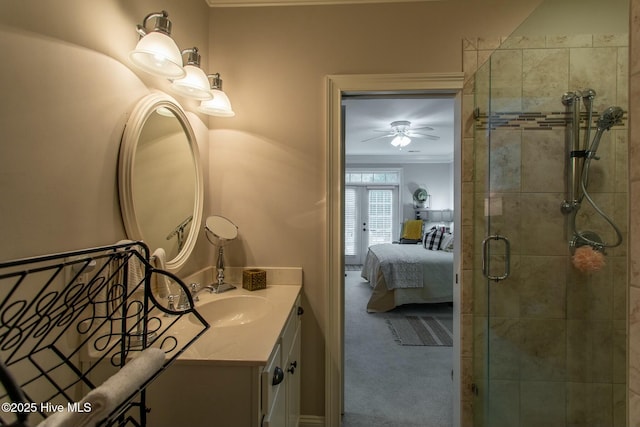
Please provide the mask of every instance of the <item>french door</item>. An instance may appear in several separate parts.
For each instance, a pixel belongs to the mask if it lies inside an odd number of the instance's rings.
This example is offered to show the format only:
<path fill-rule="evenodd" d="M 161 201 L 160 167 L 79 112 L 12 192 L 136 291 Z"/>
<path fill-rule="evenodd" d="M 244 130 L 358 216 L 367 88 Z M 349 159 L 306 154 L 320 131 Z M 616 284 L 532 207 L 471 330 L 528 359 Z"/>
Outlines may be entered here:
<path fill-rule="evenodd" d="M 397 235 L 398 223 L 398 191 L 396 186 L 345 186 L 345 249 L 345 264 L 362 264 L 366 255 L 369 246 L 382 243 L 391 243 Z"/>

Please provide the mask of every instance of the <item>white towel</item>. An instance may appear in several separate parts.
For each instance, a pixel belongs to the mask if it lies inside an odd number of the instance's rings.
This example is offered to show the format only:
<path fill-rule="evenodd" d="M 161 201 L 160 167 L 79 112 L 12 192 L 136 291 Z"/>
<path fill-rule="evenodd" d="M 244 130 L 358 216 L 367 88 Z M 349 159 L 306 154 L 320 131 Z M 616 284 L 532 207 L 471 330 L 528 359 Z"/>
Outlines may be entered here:
<path fill-rule="evenodd" d="M 128 261 L 128 271 L 127 275 L 128 287 L 128 292 L 139 289 L 138 285 L 144 281 L 145 275 L 145 269 L 142 262 L 139 258 L 135 256 L 131 256 Z M 129 240 L 122 240 L 116 243 L 119 245 L 129 243 L 133 244 L 136 242 Z M 142 288 L 145 286 L 142 284 Z"/>
<path fill-rule="evenodd" d="M 139 356 L 132 360 L 116 373 L 108 379 L 101 385 L 88 393 L 76 406 L 80 408 L 91 407 L 89 412 L 57 412 L 41 422 L 37 427 L 92 427 L 96 425 L 106 417 L 127 398 L 135 392 L 154 374 L 162 367 L 165 359 L 165 353 L 157 348 L 148 348 L 141 352 Z"/>
<path fill-rule="evenodd" d="M 161 298 L 167 298 L 171 293 L 170 289 L 169 280 L 166 276 L 159 274 L 154 274 L 152 277 L 152 290 Z M 157 248 L 153 253 L 151 259 L 153 266 L 157 269 L 162 270 L 166 270 L 166 251 L 162 248 Z"/>

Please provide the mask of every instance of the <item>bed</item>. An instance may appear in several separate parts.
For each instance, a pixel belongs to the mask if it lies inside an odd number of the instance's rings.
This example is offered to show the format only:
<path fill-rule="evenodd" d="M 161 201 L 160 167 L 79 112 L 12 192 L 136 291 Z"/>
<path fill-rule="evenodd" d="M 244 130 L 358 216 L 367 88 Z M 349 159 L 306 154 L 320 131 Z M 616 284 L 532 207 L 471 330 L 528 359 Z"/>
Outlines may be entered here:
<path fill-rule="evenodd" d="M 414 303 L 440 303 L 453 301 L 453 252 L 441 250 L 431 250 L 420 244 L 380 244 L 370 246 L 360 275 L 368 281 L 373 289 L 367 308 L 367 312 L 382 312 L 391 310 L 400 305 Z"/>

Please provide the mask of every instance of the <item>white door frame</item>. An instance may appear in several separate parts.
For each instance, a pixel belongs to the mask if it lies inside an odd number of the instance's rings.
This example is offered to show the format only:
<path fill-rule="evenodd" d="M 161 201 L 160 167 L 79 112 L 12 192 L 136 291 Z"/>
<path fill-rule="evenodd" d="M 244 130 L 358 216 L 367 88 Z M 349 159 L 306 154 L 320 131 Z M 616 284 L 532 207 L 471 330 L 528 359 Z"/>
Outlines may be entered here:
<path fill-rule="evenodd" d="M 456 124 L 454 132 L 454 229 L 459 236 L 461 228 L 461 133 L 462 129 L 461 116 L 462 93 L 464 73 L 415 73 L 409 74 L 358 75 L 330 75 L 326 77 L 327 115 L 326 119 L 327 131 L 327 263 L 328 273 L 325 300 L 325 426 L 340 426 L 343 400 L 343 369 L 344 293 L 343 286 L 344 276 L 343 257 L 344 247 L 343 200 L 342 189 L 344 185 L 344 144 L 341 134 L 341 100 L 343 94 L 355 94 L 363 92 L 392 93 L 447 93 L 455 96 L 454 119 Z M 453 386 L 453 427 L 459 427 L 461 415 L 460 359 L 460 287 L 457 279 L 460 275 L 460 245 L 456 245 L 454 256 L 454 276 L 457 280 L 454 285 L 453 324 L 454 333 L 453 354 L 454 377 Z"/>

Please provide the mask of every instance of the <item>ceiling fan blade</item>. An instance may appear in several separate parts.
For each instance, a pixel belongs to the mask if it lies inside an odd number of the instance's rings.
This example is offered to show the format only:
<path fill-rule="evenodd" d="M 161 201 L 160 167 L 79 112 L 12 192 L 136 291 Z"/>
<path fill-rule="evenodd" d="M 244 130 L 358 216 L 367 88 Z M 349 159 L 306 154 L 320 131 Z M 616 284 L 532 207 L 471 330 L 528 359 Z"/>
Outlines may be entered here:
<path fill-rule="evenodd" d="M 437 140 L 441 138 L 439 136 L 426 134 L 415 132 L 411 132 L 408 136 L 412 138 L 424 138 L 433 140 Z"/>
<path fill-rule="evenodd" d="M 386 134 L 388 135 L 383 135 L 370 138 L 360 141 L 362 142 L 366 142 L 378 139 L 392 137 L 395 135 L 393 134 Z"/>
<path fill-rule="evenodd" d="M 435 129 L 429 126 L 419 126 L 417 127 L 411 127 L 411 130 L 419 130 L 417 129 L 424 130 L 435 130 Z"/>

